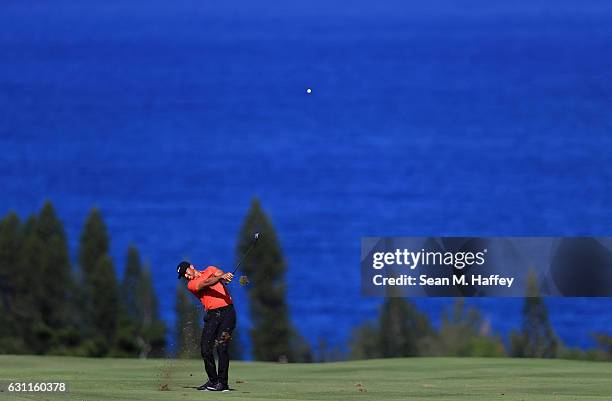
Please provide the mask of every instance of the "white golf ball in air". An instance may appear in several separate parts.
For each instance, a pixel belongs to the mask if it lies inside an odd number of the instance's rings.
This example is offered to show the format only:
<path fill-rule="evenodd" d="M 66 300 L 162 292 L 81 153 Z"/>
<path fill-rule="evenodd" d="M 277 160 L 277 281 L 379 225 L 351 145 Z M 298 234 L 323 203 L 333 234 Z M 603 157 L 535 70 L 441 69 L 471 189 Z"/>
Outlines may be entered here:
<path fill-rule="evenodd" d="M 312 90 L 309 88 L 307 88 L 306 91 L 307 94 L 311 94 Z"/>

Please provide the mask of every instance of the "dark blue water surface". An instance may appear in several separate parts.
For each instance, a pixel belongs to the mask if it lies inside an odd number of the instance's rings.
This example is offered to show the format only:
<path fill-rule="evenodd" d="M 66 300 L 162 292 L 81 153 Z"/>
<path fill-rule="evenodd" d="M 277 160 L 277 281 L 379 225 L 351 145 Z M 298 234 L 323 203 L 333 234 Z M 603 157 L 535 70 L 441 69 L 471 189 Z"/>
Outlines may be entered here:
<path fill-rule="evenodd" d="M 401 9 L 401 1 L 369 13 L 364 2 L 333 7 L 317 0 L 312 7 L 256 9 L 251 2 L 36 2 L 4 1 L 0 13 L 0 214 L 13 210 L 23 215 L 36 211 L 46 198 L 53 201 L 66 225 L 74 255 L 78 236 L 88 210 L 95 204 L 102 209 L 112 237 L 112 254 L 121 273 L 128 243 L 137 243 L 154 271 L 163 317 L 172 324 L 176 281 L 173 267 L 184 256 L 202 265 L 232 266 L 237 235 L 252 197 L 258 195 L 276 227 L 288 262 L 288 298 L 294 323 L 314 345 L 321 336 L 336 346 L 345 343 L 353 326 L 374 317 L 382 299 L 363 299 L 359 293 L 359 237 L 379 235 L 611 235 L 612 215 L 612 10 L 603 2 L 581 3 L 537 1 L 533 6 L 490 6 L 491 2 L 472 1 L 464 8 L 444 2 L 428 7 Z M 598 299 L 547 299 L 552 321 L 561 339 L 570 346 L 592 346 L 591 332 L 612 329 L 612 298 Z M 498 332 L 504 335 L 520 325 L 522 299 L 471 299 Z M 436 323 L 448 299 L 419 299 L 415 301 Z M 234 289 L 242 328 L 249 325 L 244 288 Z"/>

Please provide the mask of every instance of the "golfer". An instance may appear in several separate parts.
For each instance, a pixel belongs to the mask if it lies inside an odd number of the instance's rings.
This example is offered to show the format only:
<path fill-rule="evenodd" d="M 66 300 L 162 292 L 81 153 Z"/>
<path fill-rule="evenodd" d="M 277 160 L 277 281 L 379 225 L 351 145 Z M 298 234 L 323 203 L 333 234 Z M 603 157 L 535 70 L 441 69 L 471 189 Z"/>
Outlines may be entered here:
<path fill-rule="evenodd" d="M 204 271 L 198 271 L 190 262 L 182 261 L 177 265 L 178 279 L 186 278 L 188 290 L 200 300 L 206 311 L 201 339 L 201 353 L 208 378 L 208 381 L 196 389 L 214 391 L 229 391 L 228 382 L 229 358 L 228 346 L 231 340 L 232 333 L 236 325 L 236 315 L 232 299 L 225 284 L 231 282 L 234 274 L 225 272 L 214 266 L 208 266 Z M 219 365 L 217 372 L 213 351 L 216 346 Z"/>

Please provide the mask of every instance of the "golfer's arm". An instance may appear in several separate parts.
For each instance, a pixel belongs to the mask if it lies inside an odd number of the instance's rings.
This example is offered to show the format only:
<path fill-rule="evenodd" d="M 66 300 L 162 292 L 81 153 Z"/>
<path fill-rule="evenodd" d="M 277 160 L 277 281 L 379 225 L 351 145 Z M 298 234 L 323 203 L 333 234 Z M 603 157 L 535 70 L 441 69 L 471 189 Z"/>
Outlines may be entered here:
<path fill-rule="evenodd" d="M 211 286 L 219 282 L 222 278 L 221 274 L 220 276 L 213 276 L 206 279 L 202 281 L 197 284 L 197 290 L 201 290 L 202 288 Z"/>

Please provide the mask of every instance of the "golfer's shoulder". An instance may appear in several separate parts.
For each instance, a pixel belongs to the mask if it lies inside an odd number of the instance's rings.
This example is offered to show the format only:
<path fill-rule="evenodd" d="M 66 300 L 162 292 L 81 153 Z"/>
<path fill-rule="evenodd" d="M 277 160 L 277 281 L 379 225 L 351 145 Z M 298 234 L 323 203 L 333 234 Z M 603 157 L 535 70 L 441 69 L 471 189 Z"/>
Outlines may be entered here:
<path fill-rule="evenodd" d="M 209 265 L 207 268 L 202 271 L 202 274 L 205 276 L 214 274 L 222 271 L 221 269 L 216 266 L 212 265 Z"/>
<path fill-rule="evenodd" d="M 200 271 L 200 276 L 192 281 L 199 280 L 205 280 L 215 275 L 218 275 L 219 271 L 220 273 L 221 271 L 218 267 L 214 266 L 211 265 Z"/>
<path fill-rule="evenodd" d="M 203 270 L 198 273 L 200 273 L 199 277 L 194 278 L 187 283 L 188 290 L 195 294 L 200 291 L 199 287 L 199 283 L 217 274 L 222 271 L 216 266 L 209 266 Z"/>

